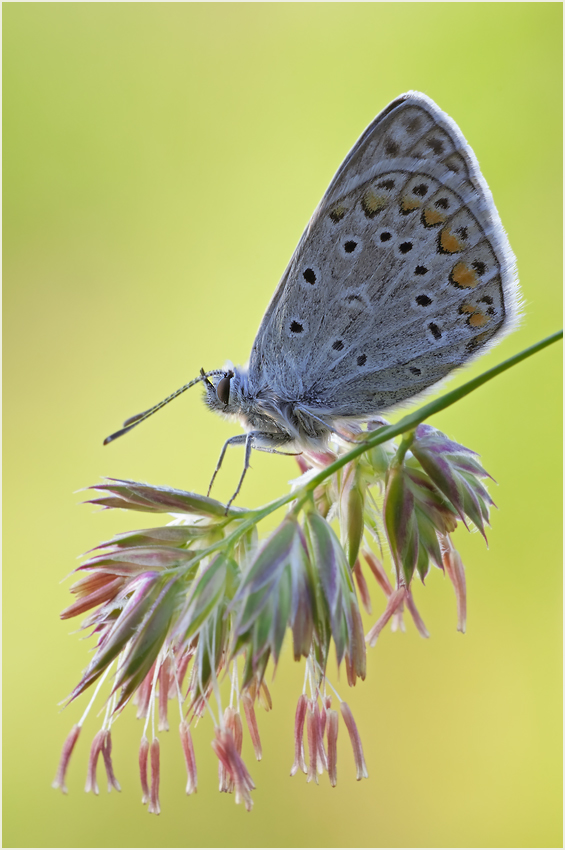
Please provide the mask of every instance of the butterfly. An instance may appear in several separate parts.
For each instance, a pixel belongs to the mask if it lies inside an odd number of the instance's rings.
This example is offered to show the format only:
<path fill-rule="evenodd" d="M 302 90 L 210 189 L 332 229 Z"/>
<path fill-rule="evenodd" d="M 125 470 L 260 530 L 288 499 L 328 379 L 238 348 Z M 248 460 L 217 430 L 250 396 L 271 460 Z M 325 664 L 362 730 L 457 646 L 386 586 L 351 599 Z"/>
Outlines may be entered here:
<path fill-rule="evenodd" d="M 312 217 L 264 314 L 247 365 L 204 372 L 154 407 L 125 421 L 123 428 L 106 439 L 105 444 L 122 435 L 197 382 L 204 382 L 206 406 L 223 416 L 240 422 L 246 432 L 232 437 L 224 444 L 210 488 L 229 445 L 245 445 L 245 467 L 230 504 L 240 491 L 253 449 L 275 453 L 292 453 L 323 448 L 332 434 L 347 439 L 343 429 L 350 423 L 358 424 L 420 395 L 495 342 L 516 325 L 519 314 L 519 292 L 515 260 L 488 187 L 475 156 L 455 122 L 424 94 L 411 91 L 396 98 L 373 120 L 342 163 Z"/>

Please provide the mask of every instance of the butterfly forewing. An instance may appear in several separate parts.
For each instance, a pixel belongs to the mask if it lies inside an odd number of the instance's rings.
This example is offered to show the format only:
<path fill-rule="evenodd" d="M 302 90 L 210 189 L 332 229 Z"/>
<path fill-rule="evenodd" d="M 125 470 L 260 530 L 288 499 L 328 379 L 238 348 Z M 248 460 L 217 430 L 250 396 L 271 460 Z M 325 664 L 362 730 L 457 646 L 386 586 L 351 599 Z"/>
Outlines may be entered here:
<path fill-rule="evenodd" d="M 277 386 L 281 394 L 314 410 L 336 416 L 366 416 L 408 399 L 434 384 L 490 342 L 516 316 L 514 259 L 489 192 L 474 156 L 454 122 L 425 96 L 414 93 L 399 98 L 373 121 L 342 164 L 310 222 L 275 293 L 261 325 L 251 355 L 249 375 L 253 383 Z"/>

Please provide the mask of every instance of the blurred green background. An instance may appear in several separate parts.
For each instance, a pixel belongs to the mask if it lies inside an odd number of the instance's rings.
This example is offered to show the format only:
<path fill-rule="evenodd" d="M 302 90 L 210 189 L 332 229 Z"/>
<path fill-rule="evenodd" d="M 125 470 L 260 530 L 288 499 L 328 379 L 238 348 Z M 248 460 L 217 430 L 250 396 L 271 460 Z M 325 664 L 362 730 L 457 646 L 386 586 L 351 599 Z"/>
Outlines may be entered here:
<path fill-rule="evenodd" d="M 252 815 L 218 792 L 211 723 L 203 719 L 194 736 L 201 785 L 195 798 L 184 796 L 184 767 L 176 731 L 162 736 L 162 816 L 150 817 L 141 805 L 136 763 L 141 728 L 130 708 L 114 728 L 114 762 L 124 792 L 94 798 L 83 793 L 89 743 L 101 720 L 91 715 L 70 764 L 68 798 L 50 788 L 63 741 L 87 700 L 60 713 L 56 704 L 68 693 L 88 661 L 89 647 L 57 613 L 69 603 L 68 584 L 60 584 L 80 554 L 115 532 L 146 525 L 143 515 L 94 512 L 75 491 L 109 474 L 205 492 L 223 440 L 238 430 L 207 413 L 195 389 L 123 440 L 103 449 L 101 440 L 127 417 L 166 396 L 205 368 L 246 361 L 263 312 L 309 217 L 338 166 L 366 125 L 392 98 L 409 89 L 423 90 L 457 121 L 478 156 L 518 260 L 525 303 L 523 326 L 487 356 L 451 380 L 450 388 L 559 328 L 561 320 L 562 6 L 554 3 L 179 4 L 12 3 L 3 6 L 4 152 L 4 675 L 4 847 L 299 846 L 545 847 L 561 845 L 561 653 L 560 344 L 517 367 L 433 420 L 433 424 L 478 451 L 498 483 L 488 551 L 478 535 L 454 535 L 468 572 L 469 633 L 457 634 L 453 589 L 436 570 L 415 594 L 432 640 L 421 641 L 410 622 L 405 636 L 386 632 L 370 655 L 368 680 L 346 695 L 362 734 L 371 779 L 356 784 L 350 748 L 341 731 L 338 788 L 288 778 L 293 756 L 293 716 L 304 673 L 286 650 L 272 688 L 274 711 L 259 716 L 265 758 L 257 765 L 246 741 L 244 753 L 257 787 Z M 296 469 L 292 460 L 257 454 L 239 503 L 257 505 L 284 492 Z M 219 479 L 216 497 L 228 497 L 241 467 L 241 451 L 233 450 Z M 374 588 L 371 625 L 385 606 Z"/>

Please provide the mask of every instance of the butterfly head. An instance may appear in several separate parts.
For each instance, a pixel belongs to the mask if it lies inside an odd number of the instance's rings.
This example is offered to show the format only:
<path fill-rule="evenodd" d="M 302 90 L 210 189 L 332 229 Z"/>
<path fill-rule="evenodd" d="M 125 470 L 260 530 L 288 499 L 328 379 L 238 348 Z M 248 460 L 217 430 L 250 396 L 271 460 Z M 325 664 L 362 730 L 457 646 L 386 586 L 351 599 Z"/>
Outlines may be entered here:
<path fill-rule="evenodd" d="M 241 413 L 243 394 L 243 386 L 244 382 L 242 372 L 230 365 L 223 370 L 219 370 L 203 378 L 205 393 L 204 400 L 206 405 L 212 410 L 222 415 L 233 416 Z"/>

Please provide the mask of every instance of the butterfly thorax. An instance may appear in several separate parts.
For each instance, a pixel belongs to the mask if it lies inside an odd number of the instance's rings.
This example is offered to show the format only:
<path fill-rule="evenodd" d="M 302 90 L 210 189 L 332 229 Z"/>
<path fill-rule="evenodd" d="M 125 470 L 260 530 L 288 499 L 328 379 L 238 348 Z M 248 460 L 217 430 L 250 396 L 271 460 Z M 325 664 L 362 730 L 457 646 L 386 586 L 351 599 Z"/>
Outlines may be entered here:
<path fill-rule="evenodd" d="M 326 442 L 332 430 L 320 419 L 313 416 L 303 409 L 300 400 L 285 398 L 278 394 L 264 381 L 256 387 L 250 380 L 247 367 L 235 367 L 206 381 L 204 401 L 209 408 L 228 420 L 239 422 L 247 432 L 254 432 L 254 444 L 269 447 L 290 447 L 320 449 Z"/>

